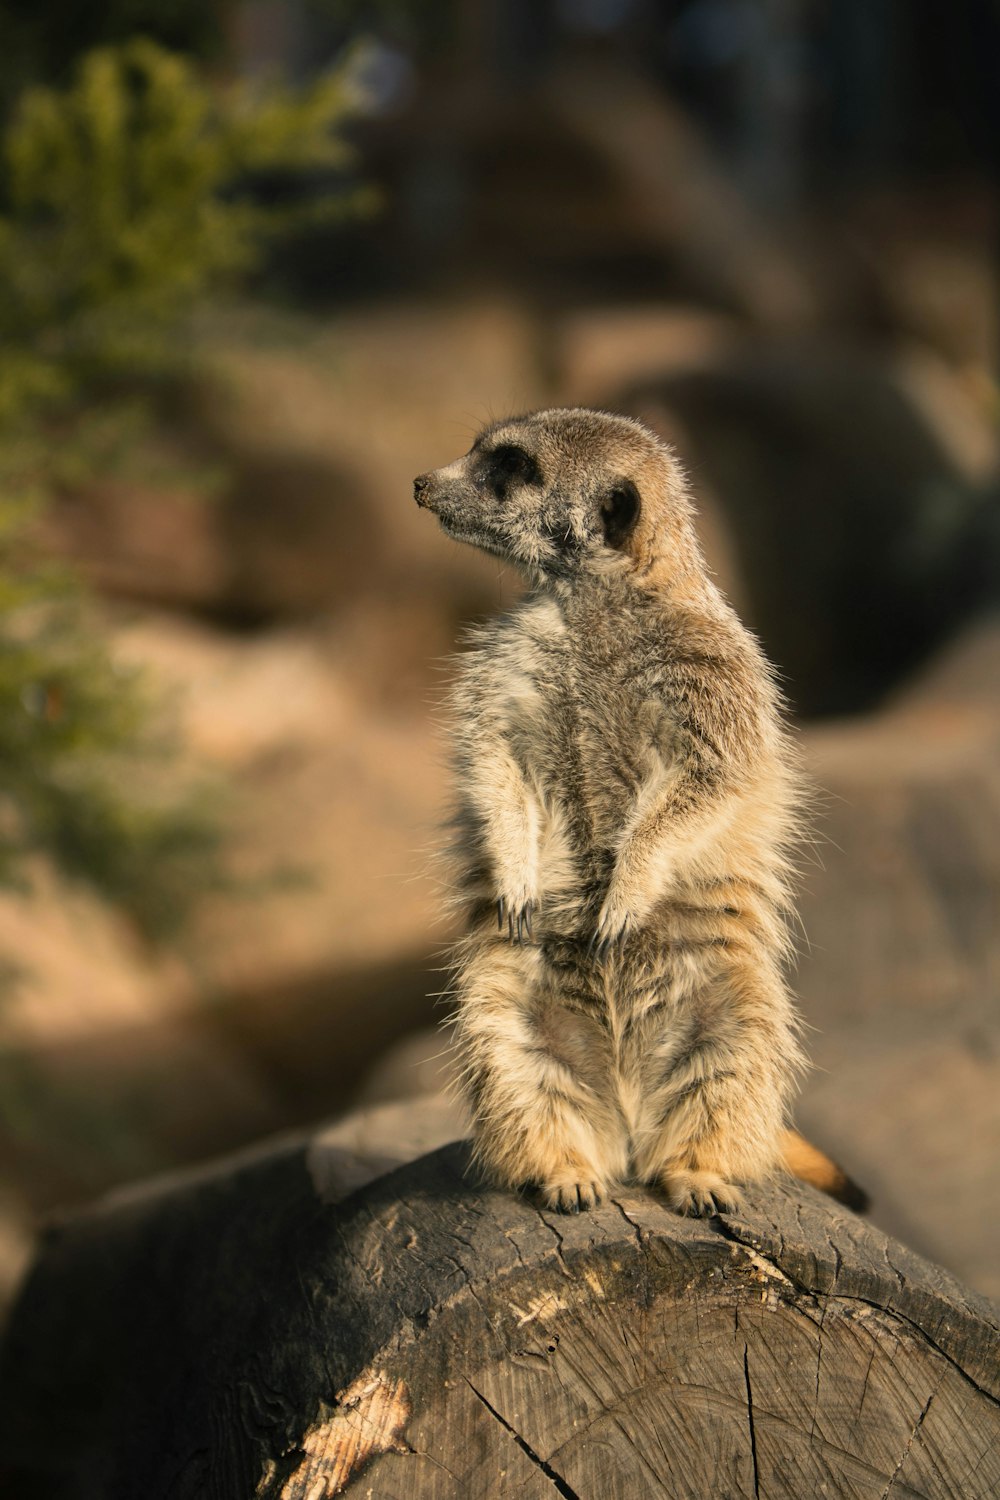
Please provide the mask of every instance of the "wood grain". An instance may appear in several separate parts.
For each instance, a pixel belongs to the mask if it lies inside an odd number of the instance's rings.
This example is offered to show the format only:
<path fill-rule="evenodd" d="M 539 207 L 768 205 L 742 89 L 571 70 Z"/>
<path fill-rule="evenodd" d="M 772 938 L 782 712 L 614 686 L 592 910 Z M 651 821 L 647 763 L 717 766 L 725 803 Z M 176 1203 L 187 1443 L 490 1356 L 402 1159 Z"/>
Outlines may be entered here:
<path fill-rule="evenodd" d="M 292 1140 L 201 1175 L 112 1201 L 50 1233 L 12 1319 L 0 1362 L 0 1491 L 6 1498 L 312 1500 L 344 1494 L 387 1500 L 464 1500 L 468 1497 L 770 1497 L 990 1497 L 1000 1492 L 1000 1335 L 996 1308 L 848 1212 L 795 1183 L 754 1190 L 740 1218 L 682 1221 L 645 1192 L 628 1191 L 594 1214 L 564 1219 L 473 1181 L 463 1143 L 450 1144 L 369 1180 L 333 1137 Z"/>

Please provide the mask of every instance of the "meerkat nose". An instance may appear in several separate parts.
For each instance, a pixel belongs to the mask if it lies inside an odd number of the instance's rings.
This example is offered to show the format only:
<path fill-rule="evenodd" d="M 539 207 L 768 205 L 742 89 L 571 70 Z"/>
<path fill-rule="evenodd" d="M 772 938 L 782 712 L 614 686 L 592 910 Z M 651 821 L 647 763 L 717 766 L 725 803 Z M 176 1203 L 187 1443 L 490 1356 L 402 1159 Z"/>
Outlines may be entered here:
<path fill-rule="evenodd" d="M 418 506 L 426 506 L 427 502 L 425 496 L 431 482 L 429 474 L 421 474 L 414 479 L 414 497 Z"/>

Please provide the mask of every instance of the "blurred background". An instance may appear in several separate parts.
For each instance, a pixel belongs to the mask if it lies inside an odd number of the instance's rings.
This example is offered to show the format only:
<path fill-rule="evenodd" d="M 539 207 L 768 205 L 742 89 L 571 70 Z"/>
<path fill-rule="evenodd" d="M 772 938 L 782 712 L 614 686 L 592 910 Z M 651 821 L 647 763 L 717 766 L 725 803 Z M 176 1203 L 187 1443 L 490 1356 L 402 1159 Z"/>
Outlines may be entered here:
<path fill-rule="evenodd" d="M 0 1287 L 10 1293 L 43 1217 L 138 1176 L 190 1164 L 277 1131 L 442 1086 L 438 957 L 449 935 L 430 854 L 448 794 L 436 713 L 460 628 L 517 598 L 515 576 L 449 542 L 411 502 L 412 476 L 460 455 L 485 419 L 545 404 L 585 402 L 637 414 L 677 446 L 694 479 L 705 547 L 720 582 L 780 668 L 823 805 L 804 880 L 799 990 L 815 1066 L 803 1089 L 798 1123 L 870 1188 L 876 1221 L 984 1291 L 1000 1296 L 1000 1025 L 996 1008 L 1000 946 L 1000 508 L 998 504 L 1000 301 L 1000 7 L 987 0 L 410 0 L 110 0 L 104 6 L 12 0 L 0 16 Z"/>

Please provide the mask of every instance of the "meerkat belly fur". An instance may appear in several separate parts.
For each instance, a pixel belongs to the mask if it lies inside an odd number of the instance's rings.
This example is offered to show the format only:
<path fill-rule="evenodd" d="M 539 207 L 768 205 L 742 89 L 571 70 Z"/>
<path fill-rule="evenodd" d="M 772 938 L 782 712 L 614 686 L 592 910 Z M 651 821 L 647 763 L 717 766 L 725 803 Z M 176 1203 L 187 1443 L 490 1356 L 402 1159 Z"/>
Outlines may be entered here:
<path fill-rule="evenodd" d="M 772 673 L 759 647 L 712 582 L 698 547 L 686 481 L 671 451 L 639 422 L 583 409 L 554 409 L 491 425 L 465 457 L 414 482 L 417 501 L 436 515 L 445 532 L 519 567 L 530 591 L 510 612 L 478 629 L 459 665 L 452 704 L 457 800 L 454 841 L 456 892 L 467 908 L 466 930 L 453 955 L 456 1037 L 480 1162 L 496 1182 L 514 1188 L 532 1184 L 548 1206 L 569 1212 L 591 1207 L 623 1179 L 655 1184 L 681 1213 L 713 1213 L 738 1207 L 739 1183 L 761 1179 L 782 1164 L 830 1189 L 825 1170 L 802 1160 L 812 1149 L 786 1129 L 789 1101 L 803 1060 L 786 977 L 792 850 L 799 825 L 802 781 Z"/>

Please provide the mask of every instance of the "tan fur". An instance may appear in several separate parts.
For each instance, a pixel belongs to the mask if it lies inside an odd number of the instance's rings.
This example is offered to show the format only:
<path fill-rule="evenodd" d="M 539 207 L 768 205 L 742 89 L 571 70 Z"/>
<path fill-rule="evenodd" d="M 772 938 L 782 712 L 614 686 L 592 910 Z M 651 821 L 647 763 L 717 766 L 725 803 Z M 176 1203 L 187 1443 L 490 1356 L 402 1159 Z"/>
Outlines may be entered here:
<path fill-rule="evenodd" d="M 792 1175 L 814 1186 L 855 1210 L 862 1212 L 869 1206 L 868 1196 L 844 1171 L 840 1166 L 825 1155 L 796 1131 L 789 1129 L 783 1132 L 781 1153 L 782 1165 Z"/>
<path fill-rule="evenodd" d="M 761 1179 L 788 1159 L 787 1109 L 802 1056 L 784 970 L 789 951 L 790 849 L 800 822 L 801 780 L 773 678 L 759 648 L 708 577 L 696 540 L 686 483 L 671 452 L 641 425 L 624 418 L 581 410 L 551 410 L 493 425 L 464 458 L 415 482 L 416 499 L 436 514 L 446 532 L 520 566 L 532 587 L 515 609 L 478 630 L 460 663 L 452 700 L 457 798 L 454 846 L 457 896 L 467 908 L 467 933 L 454 951 L 456 1033 L 480 1160 L 495 1181 L 513 1187 L 532 1183 L 552 1208 L 588 1208 L 624 1179 L 655 1183 L 682 1213 L 736 1208 L 739 1183 Z"/>

